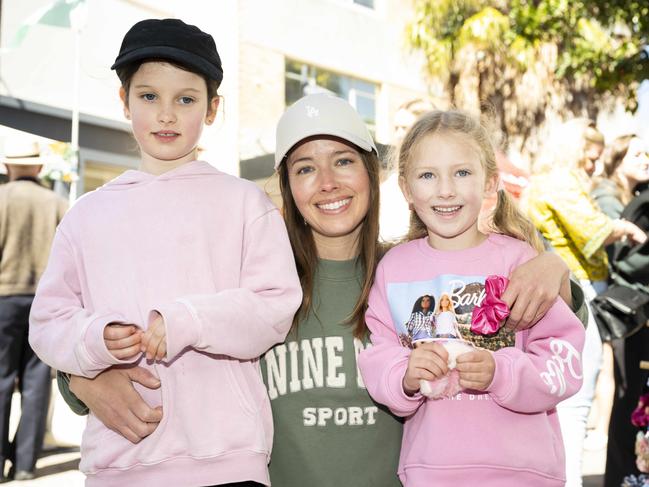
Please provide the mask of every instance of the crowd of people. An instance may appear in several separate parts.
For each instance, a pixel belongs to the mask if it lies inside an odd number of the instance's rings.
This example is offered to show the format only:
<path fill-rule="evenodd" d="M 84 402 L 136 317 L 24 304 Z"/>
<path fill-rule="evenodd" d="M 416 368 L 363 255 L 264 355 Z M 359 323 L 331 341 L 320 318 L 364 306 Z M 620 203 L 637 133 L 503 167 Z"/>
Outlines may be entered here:
<path fill-rule="evenodd" d="M 212 123 L 219 106 L 218 88 L 225 74 L 212 36 L 177 19 L 139 21 L 126 33 L 114 66 L 121 83 L 120 98 L 141 152 L 141 164 L 78 201 L 60 222 L 37 290 L 29 289 L 29 342 L 38 357 L 57 370 L 60 391 L 74 412 L 88 415 L 79 464 L 90 486 L 149 484 L 181 486 L 423 486 L 428 485 L 581 486 L 581 454 L 602 361 L 602 341 L 588 306 L 608 284 L 611 245 L 645 246 L 647 238 L 646 214 L 626 211 L 647 195 L 649 160 L 644 142 L 632 134 L 607 144 L 591 120 L 570 120 L 550 138 L 529 174 L 511 165 L 483 118 L 460 110 L 436 108 L 422 100 L 404 106 L 403 128 L 396 131 L 393 163 L 384 170 L 373 138 L 358 113 L 344 100 L 324 93 L 308 95 L 286 109 L 276 128 L 275 166 L 281 193 L 281 211 L 253 184 L 225 174 L 198 158 L 198 142 L 204 125 Z M 630 416 L 646 384 L 637 362 L 647 351 L 646 328 L 614 343 L 616 395 L 610 420 L 606 486 L 620 486 L 625 476 L 637 473 Z M 36 458 L 19 459 L 4 439 L 2 459 L 15 467 L 7 478 L 33 475 Z"/>

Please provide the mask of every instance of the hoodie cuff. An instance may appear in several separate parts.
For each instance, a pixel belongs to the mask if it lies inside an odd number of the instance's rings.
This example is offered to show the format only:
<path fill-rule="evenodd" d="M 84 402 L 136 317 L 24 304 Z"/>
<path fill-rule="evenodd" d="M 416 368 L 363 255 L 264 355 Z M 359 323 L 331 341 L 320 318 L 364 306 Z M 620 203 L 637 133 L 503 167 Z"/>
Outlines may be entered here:
<path fill-rule="evenodd" d="M 416 392 L 413 396 L 408 396 L 403 389 L 403 378 L 407 369 L 408 361 L 408 356 L 405 356 L 391 367 L 387 375 L 388 390 L 394 405 L 394 409 L 409 414 L 419 406 L 423 402 L 424 397 L 420 392 Z"/>
<path fill-rule="evenodd" d="M 491 383 L 486 390 L 489 393 L 496 399 L 500 401 L 505 401 L 512 392 L 512 386 L 515 382 L 512 376 L 512 358 L 502 353 L 494 353 L 493 356 L 495 363 L 495 369 L 493 378 Z"/>
<path fill-rule="evenodd" d="M 184 348 L 197 346 L 201 336 L 200 323 L 193 309 L 191 309 L 187 303 L 179 301 L 175 301 L 155 308 L 149 313 L 148 322 L 149 327 L 159 312 L 165 322 L 167 351 L 166 359 L 170 360 L 177 356 Z"/>
<path fill-rule="evenodd" d="M 104 330 L 107 325 L 113 323 L 117 324 L 126 323 L 126 320 L 120 315 L 114 314 L 99 316 L 90 322 L 83 333 L 82 338 L 77 356 L 79 360 L 82 372 L 90 374 L 91 372 L 93 377 L 107 368 L 113 365 L 132 363 L 140 357 L 140 353 L 127 360 L 121 360 L 114 357 L 107 348 L 104 339 Z"/>

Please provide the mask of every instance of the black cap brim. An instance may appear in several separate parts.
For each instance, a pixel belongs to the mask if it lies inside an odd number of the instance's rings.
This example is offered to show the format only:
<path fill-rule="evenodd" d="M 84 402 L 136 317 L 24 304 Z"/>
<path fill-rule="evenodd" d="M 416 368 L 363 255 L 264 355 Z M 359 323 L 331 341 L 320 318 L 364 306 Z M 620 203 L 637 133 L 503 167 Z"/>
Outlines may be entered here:
<path fill-rule="evenodd" d="M 180 64 L 194 69 L 208 78 L 214 80 L 220 85 L 223 78 L 223 72 L 202 58 L 187 51 L 168 46 L 149 46 L 130 51 L 118 57 L 115 62 L 111 67 L 113 70 L 139 60 L 156 58 L 161 59 L 167 59 L 178 62 Z"/>

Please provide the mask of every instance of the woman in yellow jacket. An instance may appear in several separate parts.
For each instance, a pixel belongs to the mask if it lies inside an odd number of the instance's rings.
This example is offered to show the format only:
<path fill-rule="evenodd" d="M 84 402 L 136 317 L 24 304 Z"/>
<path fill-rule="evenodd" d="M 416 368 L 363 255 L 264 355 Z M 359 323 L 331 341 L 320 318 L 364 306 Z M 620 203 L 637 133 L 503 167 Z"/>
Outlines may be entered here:
<path fill-rule="evenodd" d="M 608 276 L 608 263 L 604 246 L 623 238 L 629 238 L 640 243 L 646 239 L 646 234 L 632 223 L 619 219 L 611 219 L 601 212 L 590 196 L 591 182 L 585 168 L 587 161 L 587 136 L 593 125 L 588 119 L 575 119 L 561 125 L 556 132 L 551 134 L 534 166 L 533 176 L 522 200 L 530 217 L 547 242 L 564 260 L 581 284 L 588 302 L 605 289 Z M 566 463 L 567 487 L 581 487 L 581 458 L 587 419 L 593 399 L 597 377 L 602 361 L 602 345 L 597 327 L 591 316 L 588 326 L 582 360 L 584 371 L 584 380 L 582 388 L 576 395 L 560 404 L 558 410 L 566 452 Z"/>

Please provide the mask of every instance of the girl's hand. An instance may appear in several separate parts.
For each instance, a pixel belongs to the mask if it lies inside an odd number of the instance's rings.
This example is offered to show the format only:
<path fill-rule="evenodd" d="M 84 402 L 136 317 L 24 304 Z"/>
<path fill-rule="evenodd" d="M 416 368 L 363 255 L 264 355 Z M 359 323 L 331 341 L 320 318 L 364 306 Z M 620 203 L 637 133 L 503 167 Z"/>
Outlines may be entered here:
<path fill-rule="evenodd" d="M 447 361 L 448 359 L 448 352 L 441 344 L 432 342 L 433 343 L 423 343 L 417 344 L 410 355 L 407 369 L 402 382 L 404 391 L 407 395 L 411 396 L 420 390 L 420 379 L 432 381 L 445 375 L 448 371 Z"/>
<path fill-rule="evenodd" d="M 126 360 L 131 358 L 140 353 L 140 346 L 142 333 L 138 327 L 132 324 L 109 323 L 104 329 L 103 336 L 105 344 L 109 352 L 116 358 L 120 360 Z"/>
<path fill-rule="evenodd" d="M 163 317 L 159 314 L 156 314 L 156 316 L 142 337 L 141 346 L 141 351 L 145 353 L 147 360 L 162 360 L 166 355 L 167 350 L 166 343 L 166 328 Z"/>
<path fill-rule="evenodd" d="M 456 368 L 459 373 L 459 383 L 462 388 L 480 391 L 486 390 L 492 382 L 495 371 L 495 361 L 491 352 L 483 349 L 477 349 L 477 350 L 459 355 L 457 358 L 457 364 Z"/>
<path fill-rule="evenodd" d="M 515 331 L 529 328 L 545 315 L 560 294 L 567 304 L 571 306 L 571 299 L 568 267 L 559 256 L 551 252 L 545 252 L 514 269 L 509 278 L 509 283 L 501 297 L 511 310 L 504 327 Z"/>

